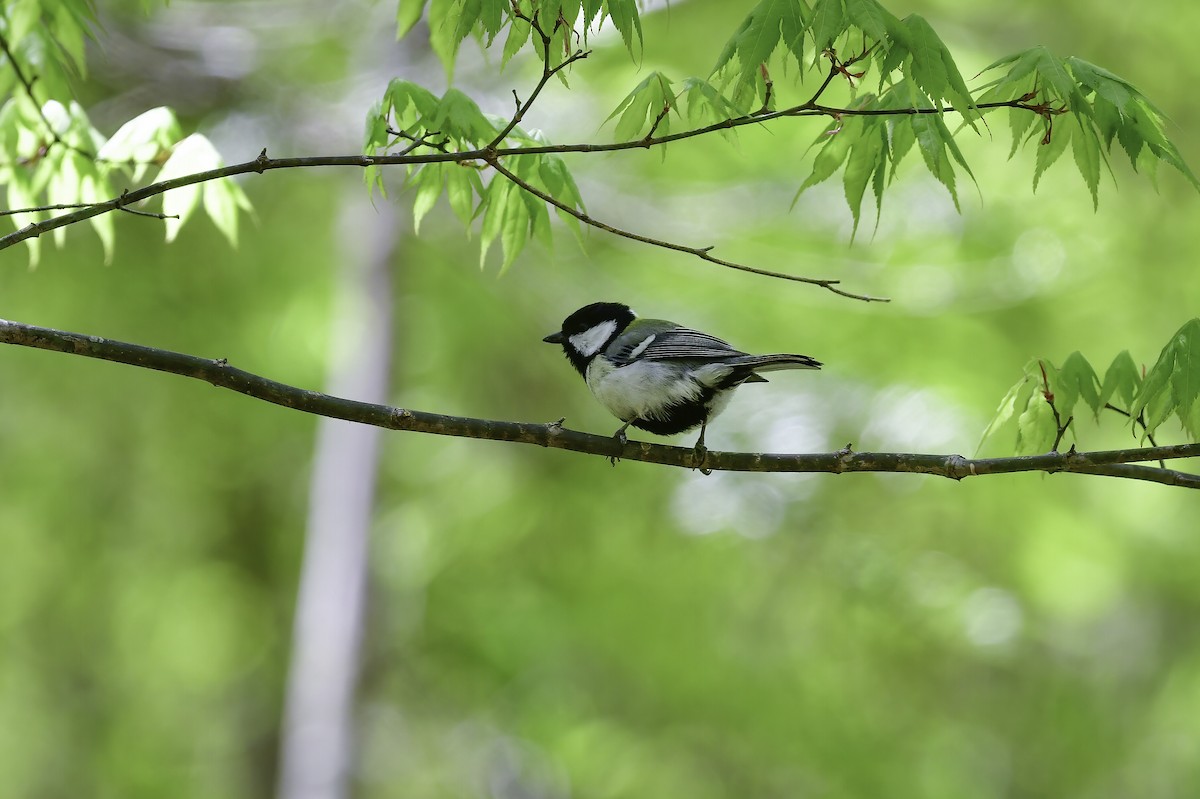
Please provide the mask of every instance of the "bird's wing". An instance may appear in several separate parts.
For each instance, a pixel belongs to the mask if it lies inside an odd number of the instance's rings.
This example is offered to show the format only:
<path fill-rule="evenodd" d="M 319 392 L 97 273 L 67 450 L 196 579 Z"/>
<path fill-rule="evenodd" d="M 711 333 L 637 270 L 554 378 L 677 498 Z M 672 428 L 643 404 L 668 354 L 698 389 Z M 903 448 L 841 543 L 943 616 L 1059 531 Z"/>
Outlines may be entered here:
<path fill-rule="evenodd" d="M 628 330 L 615 342 L 608 356 L 619 364 L 631 363 L 636 360 L 664 360 L 681 359 L 705 361 L 718 361 L 745 355 L 724 341 L 708 334 L 682 327 L 660 323 L 656 325 L 647 325 Z"/>

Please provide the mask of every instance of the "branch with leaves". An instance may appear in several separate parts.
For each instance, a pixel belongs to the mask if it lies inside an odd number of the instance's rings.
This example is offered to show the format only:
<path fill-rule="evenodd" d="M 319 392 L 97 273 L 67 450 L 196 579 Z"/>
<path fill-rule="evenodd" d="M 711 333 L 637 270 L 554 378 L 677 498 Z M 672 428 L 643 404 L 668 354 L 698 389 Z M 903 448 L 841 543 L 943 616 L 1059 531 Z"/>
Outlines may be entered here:
<path fill-rule="evenodd" d="M 30 70 L 15 69 L 19 89 L 0 121 L 19 131 L 39 131 L 31 137 L 0 135 L 0 152 L 13 160 L 0 168 L 18 230 L 0 239 L 0 250 L 24 240 L 36 260 L 40 235 L 86 220 L 94 226 L 110 259 L 114 235 L 110 213 L 162 194 L 168 241 L 201 206 L 231 241 L 236 241 L 239 212 L 250 204 L 231 176 L 283 168 L 350 166 L 365 168 L 368 185 L 383 192 L 382 168 L 404 166 L 418 224 L 443 194 L 467 227 L 480 220 L 481 261 L 499 240 L 505 270 L 532 238 L 549 238 L 549 207 L 577 232 L 582 224 L 729 268 L 810 284 L 859 301 L 881 299 L 841 288 L 837 278 L 798 276 L 714 257 L 711 246 L 687 246 L 602 222 L 589 215 L 562 155 L 652 148 L 788 118 L 824 117 L 831 120 L 816 141 L 816 157 L 800 192 L 841 172 L 856 230 L 867 186 L 873 189 L 877 211 L 902 159 L 915 150 L 957 203 L 956 167 L 972 174 L 944 118 L 954 112 L 974 131 L 983 115 L 1005 108 L 1011 112 L 1014 149 L 1035 135 L 1034 120 L 1043 119 L 1033 181 L 1069 146 L 1095 200 L 1102 163 L 1115 140 L 1144 171 L 1163 160 L 1196 181 L 1163 131 L 1162 114 L 1127 81 L 1077 58 L 1061 59 L 1038 47 L 996 61 L 989 69 L 1004 74 L 976 90 L 969 90 L 946 46 L 921 16 L 895 17 L 875 0 L 818 0 L 812 6 L 793 0 L 762 0 L 723 48 L 710 75 L 685 79 L 679 87 L 663 73 L 652 72 L 615 108 L 615 142 L 553 145 L 519 126 L 547 86 L 588 56 L 588 35 L 605 21 L 615 26 L 632 55 L 642 46 L 641 21 L 634 0 L 540 3 L 533 0 L 454 0 L 430 11 L 433 47 L 450 69 L 461 42 L 474 34 L 489 44 L 503 33 L 502 65 L 530 44 L 543 69 L 534 89 L 507 120 L 484 115 L 470 97 L 452 88 L 439 98 L 417 84 L 395 79 L 368 115 L 364 155 L 255 160 L 228 168 L 208 141 L 196 133 L 184 139 L 168 109 L 154 109 L 127 123 L 108 140 L 92 127 L 79 106 L 36 102 Z M 771 78 L 771 64 L 781 64 L 802 89 L 804 77 L 818 71 L 820 84 L 804 100 L 788 105 L 787 90 Z M 398 17 L 401 35 L 409 31 L 425 10 L 425 0 L 404 0 Z M 162 166 L 155 182 L 115 194 L 111 186 L 130 169 L 135 183 L 155 166 Z M 33 40 L 3 51 L 15 68 L 38 52 Z M 838 106 L 821 101 L 840 77 L 852 100 Z M 479 167 L 492 168 L 498 178 L 484 184 Z M 875 92 L 859 89 L 874 74 Z M 78 210 L 52 217 L 46 213 L 76 206 Z M 685 130 L 671 129 L 678 118 L 687 118 Z"/>
<path fill-rule="evenodd" d="M 561 421 L 544 424 L 525 423 L 458 417 L 355 401 L 287 385 L 231 366 L 225 358 L 211 359 L 93 336 L 0 320 L 0 343 L 37 348 L 121 363 L 196 379 L 261 400 L 303 412 L 396 430 L 538 445 L 604 457 L 697 469 L 695 449 L 631 441 L 623 443 L 614 438 L 566 429 Z M 849 446 L 833 453 L 795 454 L 706 452 L 704 470 L 792 473 L 892 472 L 934 475 L 959 480 L 969 477 L 1034 471 L 1050 473 L 1063 472 L 1132 479 L 1188 488 L 1200 488 L 1200 475 L 1163 468 L 1136 465 L 1146 461 L 1200 457 L 1200 443 L 1112 451 L 1049 453 L 1016 457 L 969 459 L 959 455 L 855 452 Z"/>
<path fill-rule="evenodd" d="M 1105 410 L 1119 415 L 1130 428 L 1131 434 L 1156 446 L 1155 432 L 1173 416 L 1191 440 L 1200 440 L 1200 317 L 1188 321 L 1171 337 L 1150 369 L 1139 368 L 1128 350 L 1117 355 L 1102 376 L 1080 352 L 1073 352 L 1058 366 L 1046 358 L 1029 361 L 1020 380 L 1006 393 L 983 437 L 984 444 L 1004 429 L 1015 427 L 1015 450 L 1019 453 L 1032 453 L 1057 448 L 1069 432 L 1076 446 L 1079 441 L 1077 408 L 1081 403 L 1099 423 Z"/>

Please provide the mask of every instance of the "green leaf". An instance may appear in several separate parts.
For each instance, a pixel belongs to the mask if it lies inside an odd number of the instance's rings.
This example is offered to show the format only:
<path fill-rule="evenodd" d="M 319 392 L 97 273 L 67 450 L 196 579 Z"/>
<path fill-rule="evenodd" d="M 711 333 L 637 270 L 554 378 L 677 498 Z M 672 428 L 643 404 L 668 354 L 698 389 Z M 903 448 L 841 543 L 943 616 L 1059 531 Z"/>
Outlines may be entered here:
<path fill-rule="evenodd" d="M 486 205 L 481 226 L 481 240 L 480 269 L 484 267 L 487 254 L 493 241 L 500 235 L 505 217 L 512 200 L 512 193 L 517 186 L 501 176 L 496 176 L 488 186 L 486 194 Z"/>
<path fill-rule="evenodd" d="M 114 214 L 100 214 L 91 218 L 89 222 L 99 237 L 102 245 L 105 265 L 111 265 L 115 244 L 115 229 Z M 97 203 L 110 199 L 113 195 L 112 189 L 100 174 L 89 174 L 82 177 L 79 194 L 80 201 L 86 203 Z"/>
<path fill-rule="evenodd" d="M 862 134 L 864 117 L 852 117 L 831 123 L 822 135 L 824 142 L 814 159 L 812 171 L 797 192 L 796 199 L 806 189 L 822 182 L 832 176 L 844 163 L 852 147 Z"/>
<path fill-rule="evenodd" d="M 476 194 L 475 185 L 479 180 L 477 172 L 469 167 L 456 164 L 448 164 L 445 169 L 447 197 L 452 210 L 465 227 L 469 225 L 473 217 L 475 205 L 474 199 Z"/>
<path fill-rule="evenodd" d="M 1073 158 L 1080 173 L 1092 196 L 1094 209 L 1098 209 L 1098 190 L 1100 177 L 1101 155 L 1099 140 L 1096 130 L 1093 126 L 1083 124 L 1083 118 L 1072 113 L 1068 118 L 1072 127 L 1071 140 Z"/>
<path fill-rule="evenodd" d="M 717 121 L 721 121 L 741 116 L 742 112 L 735 106 L 718 90 L 705 80 L 693 77 L 683 80 L 681 94 L 685 99 L 688 124 L 694 127 L 699 127 Z M 721 134 L 732 135 L 732 131 L 725 130 Z"/>
<path fill-rule="evenodd" d="M 722 50 L 710 74 L 716 74 L 736 57 L 739 69 L 735 76 L 737 83 L 743 86 L 752 84 L 758 79 L 760 66 L 768 61 L 775 50 L 782 41 L 798 63 L 802 63 L 804 34 L 806 23 L 807 7 L 799 0 L 761 0 L 750 12 Z M 828 0 L 840 4 L 841 0 Z"/>
<path fill-rule="evenodd" d="M 882 117 L 867 118 L 862 135 L 853 143 L 845 167 L 843 177 L 844 192 L 853 216 L 852 238 L 856 234 L 860 219 L 861 203 L 868 183 L 873 175 L 881 172 L 886 172 L 887 154 L 886 127 L 879 123 Z M 877 189 L 876 196 L 878 201 L 880 194 Z"/>
<path fill-rule="evenodd" d="M 1151 418 L 1146 418 L 1146 433 L 1152 434 L 1157 425 L 1173 407 L 1174 403 L 1168 390 L 1174 369 L 1176 353 L 1174 337 L 1162 350 L 1156 363 L 1146 374 L 1130 408 L 1131 417 L 1138 418 L 1151 404 L 1157 404 L 1156 410 L 1149 416 L 1160 417 L 1159 411 L 1163 412 L 1158 423 L 1151 424 Z M 1163 410 L 1163 405 L 1168 406 Z"/>
<path fill-rule="evenodd" d="M 221 165 L 221 158 L 208 140 L 200 134 L 192 134 L 177 145 L 157 177 L 156 182 L 165 182 L 181 177 L 217 168 Z M 163 213 L 172 218 L 165 219 L 166 241 L 173 241 L 181 228 L 200 204 L 202 189 L 201 184 L 191 184 L 169 190 L 163 194 Z"/>
<path fill-rule="evenodd" d="M 458 49 L 462 42 L 470 33 L 479 19 L 482 9 L 482 0 L 431 0 L 429 13 L 430 27 L 430 43 L 432 48 L 442 62 L 448 78 L 452 78 Z"/>
<path fill-rule="evenodd" d="M 230 178 L 204 183 L 203 204 L 208 215 L 218 229 L 232 246 L 236 247 L 238 242 L 238 225 L 239 211 L 248 211 L 252 206 L 240 186 Z"/>
<path fill-rule="evenodd" d="M 882 40 L 900 27 L 900 22 L 894 15 L 875 0 L 845 0 L 845 13 L 849 23 L 857 27 L 870 37 L 876 40 Z"/>
<path fill-rule="evenodd" d="M 1124 111 L 1133 99 L 1142 95 L 1132 84 L 1107 70 L 1071 55 L 1064 62 L 1079 83 L 1091 89 L 1119 110 Z"/>
<path fill-rule="evenodd" d="M 1126 410 L 1130 409 L 1135 395 L 1140 387 L 1142 380 L 1140 372 L 1127 349 L 1116 356 L 1106 371 L 1097 402 L 1101 409 L 1114 398 L 1119 397 L 1123 402 Z"/>
<path fill-rule="evenodd" d="M 847 12 L 843 0 L 817 0 L 813 7 L 811 24 L 810 29 L 815 49 L 818 55 L 827 48 L 833 47 L 838 36 L 845 30 L 847 22 Z"/>
<path fill-rule="evenodd" d="M 67 151 L 57 158 L 57 167 L 52 170 L 47 187 L 47 199 L 50 204 L 71 204 L 79 201 L 79 195 L 81 176 L 89 172 L 95 174 L 94 163 L 84 159 L 75 151 Z M 66 227 L 60 227 L 54 230 L 54 241 L 60 248 L 65 243 Z M 47 159 L 47 165 L 54 163 Z"/>
<path fill-rule="evenodd" d="M 528 42 L 532 28 L 529 22 L 519 18 L 514 17 L 511 21 L 509 32 L 502 49 L 501 62 L 502 67 Z"/>
<path fill-rule="evenodd" d="M 635 57 L 639 54 L 635 50 L 634 41 L 636 37 L 638 49 L 642 46 L 642 28 L 639 11 L 636 0 L 605 0 L 609 17 L 620 34 L 625 45 L 630 54 Z"/>
<path fill-rule="evenodd" d="M 39 205 L 36 192 L 32 190 L 20 172 L 7 185 L 7 193 L 8 207 L 12 209 L 35 207 Z M 25 240 L 29 251 L 30 269 L 36 268 L 39 262 L 41 246 L 39 237 L 32 237 Z M 43 218 L 43 214 L 38 212 L 11 215 L 11 220 L 18 229 Z"/>
<path fill-rule="evenodd" d="M 500 131 L 486 118 L 473 99 L 457 89 L 450 88 L 440 100 L 436 113 L 426 126 L 430 130 L 434 130 L 468 144 L 477 146 L 488 142 Z"/>
<path fill-rule="evenodd" d="M 445 182 L 444 175 L 446 164 L 435 163 L 424 165 L 411 181 L 416 190 L 413 203 L 414 233 L 419 234 L 419 227 L 422 220 L 429 211 L 433 208 L 441 194 Z"/>
<path fill-rule="evenodd" d="M 150 162 L 161 153 L 180 138 L 180 127 L 173 111 L 165 107 L 157 107 L 144 112 L 123 124 L 97 151 L 97 160 Z"/>
<path fill-rule="evenodd" d="M 956 179 L 953 167 L 947 154 L 946 141 L 954 138 L 938 115 L 914 115 L 910 122 L 926 165 L 932 175 L 948 189 L 956 208 L 959 208 L 956 186 Z"/>
<path fill-rule="evenodd" d="M 397 15 L 397 39 L 401 39 L 408 34 L 420 19 L 427 0 L 399 0 Z"/>
<path fill-rule="evenodd" d="M 907 71 L 917 86 L 941 108 L 941 98 L 948 100 L 960 114 L 965 122 L 971 125 L 978 114 L 974 109 L 974 102 L 962 76 L 948 49 L 925 19 L 914 13 L 903 20 L 909 39 L 907 47 L 912 56 L 910 65 Z"/>
<path fill-rule="evenodd" d="M 1032 125 L 1038 118 L 1035 114 L 1024 109 L 1012 108 L 1009 111 L 1009 122 L 1012 138 L 1012 143 L 1009 155 L 1010 160 L 1015 155 L 1021 144 L 1028 140 L 1034 133 L 1029 132 Z"/>
<path fill-rule="evenodd" d="M 531 217 L 529 209 L 522 197 L 522 202 L 508 202 L 501 224 L 501 242 L 503 257 L 500 274 L 505 274 L 527 242 L 530 228 Z M 518 187 L 514 187 L 521 195 L 526 194 Z"/>
<path fill-rule="evenodd" d="M 632 141 L 646 128 L 649 119 L 655 119 L 664 107 L 672 107 L 674 103 L 674 94 L 671 88 L 673 82 L 660 72 L 652 72 L 629 93 L 605 121 L 621 114 L 613 134 L 618 141 Z M 669 120 L 664 118 L 655 133 L 662 134 L 668 132 Z"/>
<path fill-rule="evenodd" d="M 1041 80 L 1053 90 L 1053 94 L 1067 103 L 1070 111 L 1084 114 L 1086 103 L 1080 102 L 1081 97 L 1076 83 L 1068 72 L 1064 61 L 1044 47 L 1039 46 L 1031 49 L 1036 61 L 1036 70 Z"/>
<path fill-rule="evenodd" d="M 1175 364 L 1172 376 L 1172 394 L 1175 401 L 1180 420 L 1185 426 L 1189 424 L 1192 416 L 1192 409 L 1200 395 L 1200 319 L 1191 319 L 1175 335 L 1172 343 L 1175 349 Z"/>
<path fill-rule="evenodd" d="M 916 134 L 912 122 L 917 116 L 900 117 L 890 121 L 892 142 L 891 153 L 891 176 L 894 177 L 899 164 L 908 153 L 916 142 Z"/>
<path fill-rule="evenodd" d="M 999 403 L 996 413 L 983 432 L 976 450 L 977 454 L 981 451 L 985 443 L 1007 422 L 1012 418 L 1015 413 L 1018 402 L 1023 392 L 1033 386 L 1028 376 L 1024 376 L 1008 390 Z"/>
<path fill-rule="evenodd" d="M 1069 355 L 1058 371 L 1058 382 L 1054 390 L 1056 407 L 1064 421 L 1069 416 L 1075 415 L 1074 406 L 1081 397 L 1094 414 L 1098 414 L 1101 404 L 1099 400 L 1100 382 L 1093 367 L 1080 352 L 1076 351 Z"/>
<path fill-rule="evenodd" d="M 1049 451 L 1057 434 L 1057 429 L 1053 410 L 1040 389 L 1035 387 L 1029 398 L 1024 409 L 1018 418 L 1017 429 L 1018 427 L 1017 450 L 1018 454 L 1037 454 Z"/>
<path fill-rule="evenodd" d="M 1073 126 L 1063 124 L 1053 123 L 1042 139 L 1043 143 L 1036 151 L 1035 164 L 1033 179 L 1033 190 L 1036 191 L 1041 175 L 1063 154 L 1072 136 Z M 1045 137 L 1049 137 L 1048 141 Z"/>

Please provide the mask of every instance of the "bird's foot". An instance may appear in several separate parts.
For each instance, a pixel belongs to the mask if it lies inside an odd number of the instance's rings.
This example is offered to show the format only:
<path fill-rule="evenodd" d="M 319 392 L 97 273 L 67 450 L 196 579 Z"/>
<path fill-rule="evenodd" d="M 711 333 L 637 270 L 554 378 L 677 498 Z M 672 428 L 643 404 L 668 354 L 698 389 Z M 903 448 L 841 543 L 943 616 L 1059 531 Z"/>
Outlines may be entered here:
<path fill-rule="evenodd" d="M 693 468 L 698 470 L 706 476 L 712 474 L 712 469 L 706 467 L 708 456 L 708 451 L 702 442 L 697 442 L 693 452 Z"/>
<path fill-rule="evenodd" d="M 617 430 L 613 437 L 623 452 L 624 446 L 629 442 L 625 431 L 629 425 L 627 423 Z M 609 457 L 611 465 L 615 467 L 620 460 L 620 455 L 618 454 Z"/>

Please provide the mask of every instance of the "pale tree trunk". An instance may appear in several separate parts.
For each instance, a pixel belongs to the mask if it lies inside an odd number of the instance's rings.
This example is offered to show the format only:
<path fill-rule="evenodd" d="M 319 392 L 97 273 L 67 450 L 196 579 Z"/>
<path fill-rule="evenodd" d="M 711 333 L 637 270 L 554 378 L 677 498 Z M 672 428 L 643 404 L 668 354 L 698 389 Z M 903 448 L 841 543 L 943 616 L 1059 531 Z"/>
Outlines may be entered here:
<path fill-rule="evenodd" d="M 319 427 L 311 479 L 308 527 L 294 622 L 294 634 L 282 734 L 278 799 L 341 799 L 347 796 L 354 758 L 354 702 L 360 665 L 367 578 L 368 539 L 372 517 L 381 430 L 340 420 L 322 419 Z M 392 332 L 392 298 L 390 268 L 398 236 L 394 220 L 372 209 L 361 186 L 348 187 L 342 206 L 341 234 L 343 259 L 337 283 L 338 301 L 334 315 L 328 393 L 369 402 L 386 402 L 389 382 Z"/>

